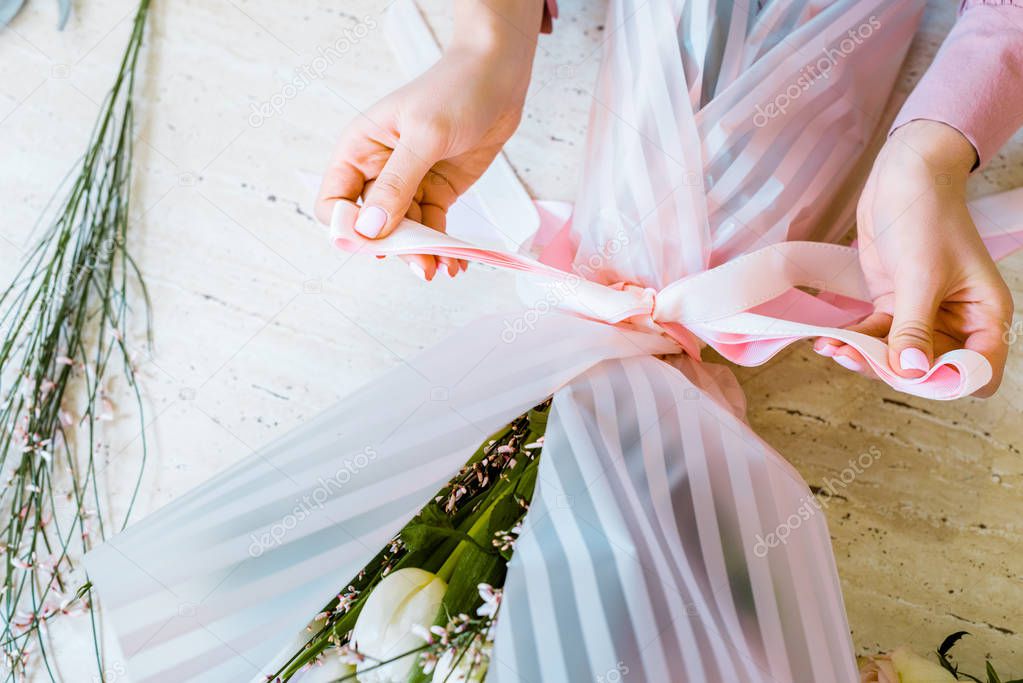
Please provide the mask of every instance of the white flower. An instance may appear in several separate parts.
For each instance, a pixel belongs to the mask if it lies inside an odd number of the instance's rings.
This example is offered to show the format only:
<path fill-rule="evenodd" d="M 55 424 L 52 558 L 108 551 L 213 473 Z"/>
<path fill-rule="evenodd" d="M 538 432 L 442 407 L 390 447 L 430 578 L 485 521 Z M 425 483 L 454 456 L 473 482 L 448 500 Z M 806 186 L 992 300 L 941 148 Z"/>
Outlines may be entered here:
<path fill-rule="evenodd" d="M 483 603 L 477 610 L 477 616 L 493 618 L 496 614 L 500 605 L 502 597 L 502 589 L 495 589 L 488 584 L 480 583 L 478 586 L 478 590 Z"/>
<path fill-rule="evenodd" d="M 489 645 L 481 652 L 470 649 L 469 651 L 455 651 L 448 647 L 436 663 L 431 683 L 482 683 L 486 675 L 489 661 L 490 649 Z"/>
<path fill-rule="evenodd" d="M 418 654 L 399 657 L 423 646 L 423 640 L 413 632 L 413 625 L 427 626 L 434 623 L 448 584 L 432 573 L 418 568 L 404 568 L 389 574 L 370 593 L 356 621 L 352 636 L 353 645 L 366 659 L 358 668 L 358 680 L 362 683 L 405 683 L 418 659 Z M 393 659 L 401 658 L 379 667 L 379 662 Z"/>

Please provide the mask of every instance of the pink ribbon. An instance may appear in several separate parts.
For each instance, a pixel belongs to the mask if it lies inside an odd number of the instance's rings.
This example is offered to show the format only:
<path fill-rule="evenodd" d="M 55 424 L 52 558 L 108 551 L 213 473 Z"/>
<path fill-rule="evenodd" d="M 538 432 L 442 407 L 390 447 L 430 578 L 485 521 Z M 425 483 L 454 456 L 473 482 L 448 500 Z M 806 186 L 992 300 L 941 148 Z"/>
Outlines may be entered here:
<path fill-rule="evenodd" d="M 877 338 L 842 328 L 870 312 L 869 293 L 860 269 L 855 248 L 820 242 L 790 241 L 771 245 L 671 283 L 658 291 L 629 283 L 601 284 L 571 271 L 570 253 L 561 245 L 560 253 L 546 252 L 541 261 L 516 253 L 479 247 L 407 219 L 385 239 L 369 240 L 354 232 L 333 235 L 334 244 L 345 251 L 384 256 L 424 254 L 468 260 L 519 273 L 522 301 L 542 303 L 566 313 L 622 327 L 644 330 L 671 338 L 683 351 L 698 360 L 701 341 L 729 360 L 743 366 L 759 366 L 798 339 L 826 336 L 845 342 L 860 352 L 875 374 L 890 387 L 912 395 L 939 400 L 952 400 L 972 394 L 990 381 L 993 372 L 988 361 L 977 352 L 961 348 L 940 355 L 923 377 L 903 378 L 890 367 L 886 343 Z M 996 256 L 1004 256 L 1021 244 L 1015 235 L 1004 234 L 983 236 Z M 800 287 L 817 290 L 813 295 Z"/>

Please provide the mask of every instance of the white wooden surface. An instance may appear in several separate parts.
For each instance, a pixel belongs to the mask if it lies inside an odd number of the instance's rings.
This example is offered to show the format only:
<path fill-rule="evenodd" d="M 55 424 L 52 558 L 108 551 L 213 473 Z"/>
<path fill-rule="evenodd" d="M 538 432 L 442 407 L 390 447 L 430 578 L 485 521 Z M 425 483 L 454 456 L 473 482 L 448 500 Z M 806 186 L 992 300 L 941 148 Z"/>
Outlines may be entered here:
<path fill-rule="evenodd" d="M 394 365 L 442 339 L 450 329 L 514 299 L 510 278 L 477 266 L 453 282 L 443 278 L 426 287 L 400 263 L 348 258 L 327 248 L 323 229 L 310 217 L 311 179 L 323 167 L 331 145 L 348 120 L 400 81 L 382 36 L 380 1 L 308 2 L 155 0 L 140 100 L 135 245 L 153 297 L 156 345 L 152 353 L 137 347 L 147 402 L 150 453 L 137 520 Z M 1015 346 L 1004 387 L 996 399 L 940 405 L 905 397 L 849 374 L 801 344 L 764 368 L 738 371 L 749 396 L 751 422 L 817 486 L 840 474 L 850 458 L 875 447 L 882 454 L 877 463 L 827 500 L 827 511 L 857 649 L 868 653 L 906 643 L 925 653 L 951 631 L 965 629 L 975 634 L 958 648 L 973 669 L 990 653 L 1009 676 L 1023 676 L 1023 453 L 1023 362 Z M 127 35 L 134 3 L 129 0 L 81 0 L 65 33 L 55 32 L 56 3 L 34 0 L 9 30 L 0 32 L 0 271 L 5 281 L 17 264 L 42 206 L 81 150 Z M 512 164 L 535 196 L 572 199 L 604 25 L 602 4 L 565 0 L 554 36 L 543 37 L 522 129 L 507 147 Z M 113 516 L 119 520 L 138 465 L 140 434 L 127 402 L 103 437 L 105 468 L 102 475 Z M 88 622 L 80 617 L 54 623 L 49 631 L 65 681 L 93 680 Z M 954 18 L 949 2 L 932 2 L 899 86 L 903 93 L 918 79 Z M 1023 146 L 1020 137 L 971 182 L 975 195 L 1023 184 Z M 1019 301 L 1023 295 L 1023 258 L 1014 257 L 1002 268 Z M 449 29 L 447 2 L 424 3 L 441 39 Z M 108 680 L 126 680 L 116 647 L 110 645 Z M 266 102 L 273 106 L 268 116 L 254 114 Z M 332 45 L 341 54 L 318 61 Z"/>

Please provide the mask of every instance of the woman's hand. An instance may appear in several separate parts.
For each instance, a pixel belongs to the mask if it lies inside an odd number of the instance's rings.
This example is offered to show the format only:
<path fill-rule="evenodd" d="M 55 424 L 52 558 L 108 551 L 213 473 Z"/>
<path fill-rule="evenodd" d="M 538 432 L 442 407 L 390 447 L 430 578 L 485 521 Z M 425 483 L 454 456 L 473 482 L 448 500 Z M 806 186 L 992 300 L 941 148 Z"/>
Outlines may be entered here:
<path fill-rule="evenodd" d="M 456 9 L 456 35 L 465 37 L 454 40 L 441 59 L 422 75 L 376 103 L 349 126 L 337 146 L 322 183 L 316 207 L 317 218 L 336 230 L 354 230 L 368 238 L 385 237 L 406 217 L 444 232 L 446 211 L 485 171 L 519 123 L 530 76 L 542 4 L 513 1 L 520 23 L 535 24 L 531 33 L 514 27 L 509 17 L 496 15 L 485 3 L 463 2 Z M 416 275 L 431 280 L 440 264 L 453 277 L 466 263 L 425 255 L 402 256 Z"/>
<path fill-rule="evenodd" d="M 875 307 L 874 313 L 849 329 L 888 339 L 890 365 L 901 377 L 919 377 L 931 367 L 934 357 L 958 348 L 972 349 L 986 357 L 993 367 L 993 380 L 976 395 L 990 396 L 1001 381 L 1008 350 L 1004 333 L 1012 319 L 1012 296 L 985 247 L 967 209 L 965 195 L 966 179 L 976 160 L 974 148 L 958 131 L 941 123 L 922 120 L 906 124 L 895 131 L 880 152 L 858 204 L 858 241 L 860 261 Z M 813 345 L 816 351 L 853 370 L 872 374 L 859 352 L 835 339 L 821 338 Z"/>

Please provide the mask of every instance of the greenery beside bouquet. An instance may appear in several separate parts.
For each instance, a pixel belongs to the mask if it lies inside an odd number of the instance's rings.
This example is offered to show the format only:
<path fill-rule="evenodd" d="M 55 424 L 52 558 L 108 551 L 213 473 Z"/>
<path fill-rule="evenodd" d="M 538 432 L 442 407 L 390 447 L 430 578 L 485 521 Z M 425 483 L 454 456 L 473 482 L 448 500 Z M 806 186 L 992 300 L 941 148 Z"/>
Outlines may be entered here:
<path fill-rule="evenodd" d="M 275 675 L 274 680 L 287 681 L 304 671 L 301 681 L 357 680 L 363 683 L 460 683 L 483 680 L 489 664 L 508 562 L 533 495 L 550 404 L 549 400 L 521 416 L 485 441 L 456 476 L 352 579 L 309 625 L 307 641 Z"/>
<path fill-rule="evenodd" d="M 963 680 L 978 683 L 1023 683 L 1023 677 L 1010 680 L 1001 678 L 990 661 L 985 661 L 985 674 L 983 678 L 961 671 L 950 655 L 951 648 L 964 636 L 969 635 L 965 630 L 948 635 L 935 652 L 936 658 L 932 660 L 917 655 L 905 647 L 900 647 L 889 653 L 859 659 L 861 683 L 952 683 Z"/>

